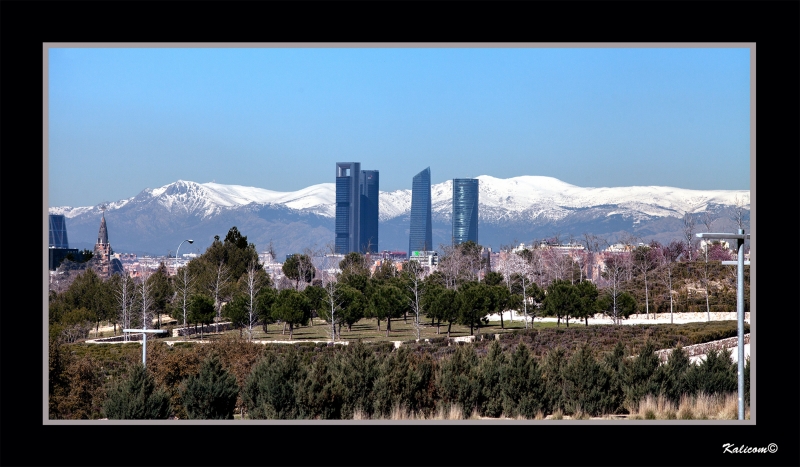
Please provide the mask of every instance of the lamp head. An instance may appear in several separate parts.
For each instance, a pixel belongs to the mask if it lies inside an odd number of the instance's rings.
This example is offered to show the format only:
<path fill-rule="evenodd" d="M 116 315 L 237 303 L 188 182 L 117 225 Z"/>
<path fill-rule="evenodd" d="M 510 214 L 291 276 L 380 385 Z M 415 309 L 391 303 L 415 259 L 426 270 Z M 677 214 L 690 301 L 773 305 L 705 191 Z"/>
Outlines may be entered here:
<path fill-rule="evenodd" d="M 188 241 L 191 245 L 193 242 L 193 240 L 189 239 Z"/>

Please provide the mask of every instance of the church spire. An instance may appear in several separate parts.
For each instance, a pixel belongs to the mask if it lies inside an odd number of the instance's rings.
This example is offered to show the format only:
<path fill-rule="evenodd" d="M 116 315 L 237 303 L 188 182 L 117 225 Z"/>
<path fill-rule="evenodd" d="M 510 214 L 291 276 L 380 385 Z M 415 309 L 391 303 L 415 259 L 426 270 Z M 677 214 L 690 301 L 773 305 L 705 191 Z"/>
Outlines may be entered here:
<path fill-rule="evenodd" d="M 108 244 L 108 234 L 107 230 L 106 221 L 104 217 L 104 212 L 102 217 L 99 231 L 98 235 L 98 239 L 97 243 L 102 245 Z"/>

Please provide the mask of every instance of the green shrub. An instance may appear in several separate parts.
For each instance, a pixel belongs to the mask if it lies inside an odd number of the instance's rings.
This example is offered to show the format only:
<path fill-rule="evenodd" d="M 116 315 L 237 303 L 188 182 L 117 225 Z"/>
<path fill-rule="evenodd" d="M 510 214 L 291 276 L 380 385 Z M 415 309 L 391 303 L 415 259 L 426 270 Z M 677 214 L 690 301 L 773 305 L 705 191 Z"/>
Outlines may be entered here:
<path fill-rule="evenodd" d="M 303 405 L 303 384 L 306 378 L 306 370 L 303 366 L 297 351 L 290 345 L 288 350 L 277 356 L 269 353 L 254 367 L 244 386 L 244 399 L 250 418 L 261 419 L 295 419 L 304 418 L 308 415 Z"/>
<path fill-rule="evenodd" d="M 181 391 L 182 404 L 185 409 L 189 419 L 232 419 L 239 391 L 239 387 L 234 376 L 223 368 L 217 355 L 213 354 L 203 362 L 199 374 L 190 376 Z"/>
<path fill-rule="evenodd" d="M 137 364 L 131 368 L 128 377 L 112 388 L 105 403 L 104 410 L 107 418 L 112 419 L 167 419 L 171 411 L 168 393 L 160 389 L 156 389 L 153 376 L 143 365 Z"/>

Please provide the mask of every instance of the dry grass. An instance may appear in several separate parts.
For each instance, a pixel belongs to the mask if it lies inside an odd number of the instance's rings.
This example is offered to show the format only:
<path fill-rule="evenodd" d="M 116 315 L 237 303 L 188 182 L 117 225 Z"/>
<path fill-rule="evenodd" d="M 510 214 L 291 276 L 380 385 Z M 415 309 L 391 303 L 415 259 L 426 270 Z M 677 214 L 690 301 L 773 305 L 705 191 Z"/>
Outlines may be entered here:
<path fill-rule="evenodd" d="M 646 396 L 639 404 L 629 409 L 631 413 L 628 419 L 647 420 L 736 420 L 738 416 L 738 395 L 734 393 L 719 395 L 708 395 L 702 393 L 696 396 L 683 396 L 677 406 L 662 396 L 657 397 L 650 395 Z M 749 406 L 745 405 L 745 419 L 750 419 Z"/>

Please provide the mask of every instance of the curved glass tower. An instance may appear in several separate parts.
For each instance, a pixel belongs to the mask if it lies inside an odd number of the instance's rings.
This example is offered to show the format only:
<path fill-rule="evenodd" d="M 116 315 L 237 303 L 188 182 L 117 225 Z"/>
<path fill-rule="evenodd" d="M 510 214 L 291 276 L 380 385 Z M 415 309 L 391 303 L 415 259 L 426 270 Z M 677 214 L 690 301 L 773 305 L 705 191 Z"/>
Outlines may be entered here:
<path fill-rule="evenodd" d="M 453 244 L 457 245 L 468 241 L 472 241 L 478 244 L 478 195 L 479 179 L 453 179 L 453 198 L 452 221 L 452 230 Z"/>
<path fill-rule="evenodd" d="M 49 247 L 54 248 L 62 248 L 66 249 L 69 248 L 68 243 L 68 239 L 65 220 L 65 215 L 57 215 L 49 214 Z"/>
<path fill-rule="evenodd" d="M 431 189 L 430 168 L 428 167 L 413 177 L 412 188 L 412 196 L 410 218 L 410 225 L 408 257 L 411 257 L 413 251 L 428 251 L 433 250 L 432 240 L 431 199 Z"/>

